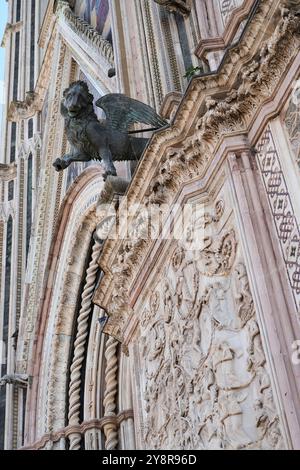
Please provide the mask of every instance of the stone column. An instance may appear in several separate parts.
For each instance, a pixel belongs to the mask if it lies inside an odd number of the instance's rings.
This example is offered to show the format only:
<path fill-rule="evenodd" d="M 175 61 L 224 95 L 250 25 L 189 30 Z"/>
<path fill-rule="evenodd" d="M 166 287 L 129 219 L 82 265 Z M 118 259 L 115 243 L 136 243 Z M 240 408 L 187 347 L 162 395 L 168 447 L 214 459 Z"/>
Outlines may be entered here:
<path fill-rule="evenodd" d="M 76 432 L 76 428 L 80 423 L 79 417 L 81 404 L 80 401 L 81 377 L 82 373 L 82 366 L 84 359 L 85 350 L 88 333 L 89 318 L 92 310 L 92 298 L 94 291 L 97 273 L 99 269 L 98 260 L 102 247 L 100 243 L 96 242 L 93 247 L 91 260 L 87 272 L 86 280 L 82 296 L 82 301 L 77 324 L 78 325 L 73 359 L 71 367 L 71 376 L 69 390 L 69 412 L 68 416 L 69 422 L 69 426 L 74 426 L 74 432 L 69 433 L 70 450 L 79 450 L 80 448 L 82 437 L 80 433 Z"/>
<path fill-rule="evenodd" d="M 105 355 L 106 360 L 105 379 L 105 391 L 103 404 L 104 406 L 104 418 L 113 418 L 107 420 L 107 424 L 104 425 L 104 431 L 106 440 L 105 443 L 105 448 L 108 450 L 116 449 L 118 442 L 118 426 L 116 420 L 116 411 L 117 405 L 116 401 L 117 391 L 117 378 L 118 364 L 117 351 L 118 341 L 111 337 L 109 337 L 107 341 Z"/>

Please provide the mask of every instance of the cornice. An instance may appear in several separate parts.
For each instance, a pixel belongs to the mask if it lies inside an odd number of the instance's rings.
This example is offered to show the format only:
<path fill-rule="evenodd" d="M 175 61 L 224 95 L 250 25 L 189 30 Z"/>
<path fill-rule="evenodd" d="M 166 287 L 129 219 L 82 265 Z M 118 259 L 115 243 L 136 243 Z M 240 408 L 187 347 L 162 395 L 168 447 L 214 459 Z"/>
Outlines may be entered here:
<path fill-rule="evenodd" d="M 165 118 L 165 119 L 172 120 L 174 116 L 183 97 L 183 94 L 179 92 L 171 92 L 166 95 L 162 104 L 159 112 L 161 116 Z"/>
<path fill-rule="evenodd" d="M 202 39 L 195 50 L 195 54 L 201 59 L 205 59 L 206 54 L 213 51 L 216 51 L 227 48 L 232 42 L 240 26 L 241 22 L 245 20 L 249 16 L 252 9 L 258 1 L 256 0 L 244 0 L 244 2 L 231 13 L 230 21 L 227 23 L 222 36 L 215 37 Z"/>
<path fill-rule="evenodd" d="M 137 169 L 127 193 L 124 203 L 128 208 L 140 202 L 145 205 L 171 202 L 182 186 L 187 182 L 203 176 L 224 136 L 247 134 L 257 114 L 264 104 L 272 99 L 299 50 L 300 40 L 300 17 L 292 14 L 280 13 L 283 2 L 279 0 L 262 0 L 259 5 L 248 27 L 239 44 L 228 51 L 218 72 L 193 79 L 188 88 L 170 128 L 159 131 L 152 138 Z M 143 239 L 133 240 L 107 239 L 100 260 L 100 265 L 105 274 L 95 294 L 94 301 L 108 312 L 109 318 L 104 331 L 122 341 L 125 326 L 132 313 L 132 309 L 129 304 L 129 294 L 130 288 L 151 244 L 151 240 Z M 136 213 L 131 216 L 129 223 L 133 225 L 137 217 Z M 122 200 L 119 211 L 121 215 L 124 209 Z M 267 40 L 264 34 L 269 31 Z"/>

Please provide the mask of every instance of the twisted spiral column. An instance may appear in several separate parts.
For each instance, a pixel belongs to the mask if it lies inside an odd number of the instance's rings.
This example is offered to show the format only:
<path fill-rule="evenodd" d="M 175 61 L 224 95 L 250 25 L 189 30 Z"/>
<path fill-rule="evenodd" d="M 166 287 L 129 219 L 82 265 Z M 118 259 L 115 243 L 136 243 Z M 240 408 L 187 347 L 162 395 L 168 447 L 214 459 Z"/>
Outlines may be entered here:
<path fill-rule="evenodd" d="M 81 372 L 83 362 L 88 331 L 89 318 L 92 310 L 92 298 L 95 286 L 97 272 L 99 268 L 97 262 L 101 252 L 102 244 L 95 242 L 92 249 L 92 255 L 87 272 L 86 279 L 82 295 L 81 306 L 77 322 L 77 332 L 74 347 L 74 354 L 71 369 L 71 373 L 69 391 L 69 409 L 68 418 L 70 426 L 75 426 L 79 424 L 80 404 Z M 80 450 L 81 434 L 75 432 L 69 434 L 70 446 L 70 450 Z"/>
<path fill-rule="evenodd" d="M 117 351 L 118 341 L 111 337 L 109 337 L 106 344 L 105 356 L 106 360 L 105 379 L 105 391 L 103 403 L 104 407 L 104 417 L 112 417 L 116 416 L 116 405 L 117 383 L 117 376 L 118 364 Z M 108 450 L 112 450 L 116 448 L 118 444 L 118 430 L 115 422 L 109 422 L 104 425 L 105 443 L 105 448 Z"/>

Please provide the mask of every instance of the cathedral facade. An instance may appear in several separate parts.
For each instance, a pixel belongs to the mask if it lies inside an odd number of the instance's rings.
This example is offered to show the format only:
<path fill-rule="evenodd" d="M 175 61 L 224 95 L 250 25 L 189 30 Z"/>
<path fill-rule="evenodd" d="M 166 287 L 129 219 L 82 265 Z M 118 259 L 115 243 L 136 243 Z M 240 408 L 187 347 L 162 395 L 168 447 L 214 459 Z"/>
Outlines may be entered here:
<path fill-rule="evenodd" d="M 6 48 L 5 111 L 2 133 L 0 175 L 0 255 L 1 259 L 0 322 L 1 357 L 0 398 L 0 448 L 45 450 L 208 449 L 300 449 L 300 206 L 298 192 L 300 177 L 300 3 L 295 0 L 8 0 L 8 20 L 1 45 Z M 65 91 L 73 81 L 85 82 L 95 101 L 110 93 L 121 93 L 151 106 L 168 124 L 153 132 L 136 123 L 130 131 L 149 139 L 141 158 L 135 162 L 116 162 L 117 175 L 104 176 L 100 161 L 76 162 L 57 173 L 52 162 L 70 151 L 60 107 Z M 94 106 L 98 119 L 106 119 L 102 110 Z"/>

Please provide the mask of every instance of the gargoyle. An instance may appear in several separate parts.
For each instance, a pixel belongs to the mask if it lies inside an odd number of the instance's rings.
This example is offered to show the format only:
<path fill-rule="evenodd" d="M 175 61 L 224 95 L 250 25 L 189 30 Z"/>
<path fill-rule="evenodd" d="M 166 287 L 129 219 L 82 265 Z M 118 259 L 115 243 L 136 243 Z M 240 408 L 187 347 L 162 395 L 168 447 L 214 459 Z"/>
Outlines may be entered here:
<path fill-rule="evenodd" d="M 18 387 L 25 388 L 28 386 L 28 376 L 25 374 L 7 374 L 0 378 L 0 388 L 5 385 L 8 384 L 12 384 Z"/>
<path fill-rule="evenodd" d="M 121 94 L 109 94 L 102 97 L 96 102 L 96 106 L 103 109 L 108 119 L 99 120 L 94 112 L 93 103 L 93 95 L 89 93 L 87 84 L 82 81 L 75 81 L 64 92 L 61 104 L 61 113 L 65 120 L 65 128 L 68 140 L 71 146 L 71 152 L 55 160 L 53 165 L 57 171 L 65 170 L 72 162 L 80 161 L 101 160 L 105 171 L 104 180 L 109 175 L 116 175 L 116 170 L 113 161 L 139 160 L 147 144 L 149 139 L 134 137 L 129 134 L 128 129 L 134 123 L 142 123 L 154 126 L 157 130 L 168 123 L 156 113 L 150 106 Z"/>

